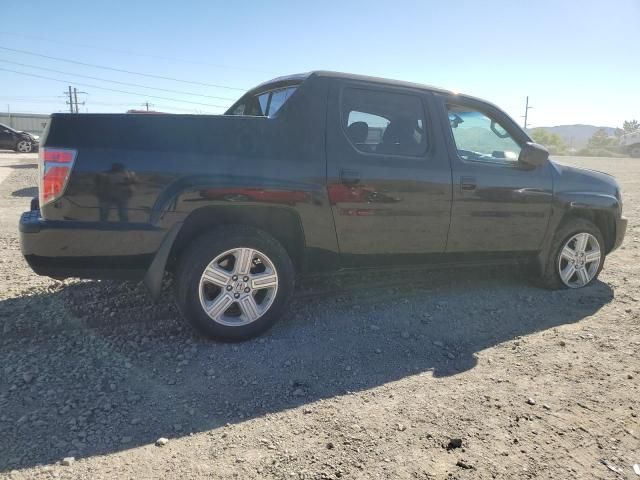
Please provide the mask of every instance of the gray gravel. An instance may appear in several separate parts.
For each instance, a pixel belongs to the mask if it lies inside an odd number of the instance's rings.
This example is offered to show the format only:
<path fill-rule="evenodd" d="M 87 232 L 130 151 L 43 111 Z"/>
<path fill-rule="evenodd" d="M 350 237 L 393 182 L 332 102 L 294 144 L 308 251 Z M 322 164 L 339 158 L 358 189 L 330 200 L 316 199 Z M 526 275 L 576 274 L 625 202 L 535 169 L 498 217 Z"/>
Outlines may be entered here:
<path fill-rule="evenodd" d="M 625 246 L 609 258 L 600 282 L 585 290 L 550 292 L 532 287 L 518 269 L 504 268 L 353 274 L 303 281 L 284 321 L 263 337 L 238 345 L 212 343 L 195 335 L 180 319 L 171 301 L 171 283 L 167 280 L 165 301 L 154 305 L 140 284 L 71 280 L 61 282 L 33 275 L 20 255 L 15 224 L 20 212 L 26 209 L 36 181 L 33 156 L 3 167 L 10 155 L 0 154 L 0 167 L 13 169 L 0 185 L 0 364 L 0 478 L 179 478 L 304 479 L 367 478 L 633 478 L 632 465 L 640 462 L 640 328 L 640 229 L 640 161 L 629 159 L 569 159 L 576 163 L 611 171 L 622 181 L 630 227 Z M 616 465 L 623 473 L 614 473 L 605 465 Z"/>

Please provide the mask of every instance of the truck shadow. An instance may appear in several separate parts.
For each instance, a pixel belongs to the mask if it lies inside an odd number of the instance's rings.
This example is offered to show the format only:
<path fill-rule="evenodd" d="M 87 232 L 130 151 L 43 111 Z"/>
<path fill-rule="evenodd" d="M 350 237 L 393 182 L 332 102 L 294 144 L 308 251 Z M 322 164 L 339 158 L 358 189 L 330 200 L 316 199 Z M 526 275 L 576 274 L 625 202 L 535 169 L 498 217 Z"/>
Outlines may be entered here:
<path fill-rule="evenodd" d="M 39 164 L 35 163 L 24 163 L 26 164 L 22 164 L 8 165 L 8 168 L 17 169 L 37 169 Z"/>
<path fill-rule="evenodd" d="M 26 187 L 14 191 L 10 194 L 14 197 L 25 197 L 30 198 L 37 197 L 38 195 L 38 188 L 36 187 Z"/>
<path fill-rule="evenodd" d="M 204 431 L 221 436 L 223 426 L 302 406 L 313 414 L 314 402 L 375 388 L 412 375 L 428 373 L 436 377 L 450 377 L 475 367 L 477 353 L 525 335 L 582 320 L 612 300 L 614 291 L 602 281 L 584 290 L 552 292 L 531 287 L 518 271 L 506 268 L 449 271 L 357 274 L 303 281 L 284 321 L 263 337 L 241 344 L 219 344 L 196 337 L 178 318 L 167 290 L 164 303 L 152 306 L 141 285 L 104 282 L 61 284 L 52 292 L 0 301 L 0 364 L 0 451 L 0 471 L 53 463 L 66 456 L 85 457 L 107 454 L 154 443 L 159 437 L 173 438 Z M 506 353 L 517 347 L 513 342 L 502 347 Z"/>

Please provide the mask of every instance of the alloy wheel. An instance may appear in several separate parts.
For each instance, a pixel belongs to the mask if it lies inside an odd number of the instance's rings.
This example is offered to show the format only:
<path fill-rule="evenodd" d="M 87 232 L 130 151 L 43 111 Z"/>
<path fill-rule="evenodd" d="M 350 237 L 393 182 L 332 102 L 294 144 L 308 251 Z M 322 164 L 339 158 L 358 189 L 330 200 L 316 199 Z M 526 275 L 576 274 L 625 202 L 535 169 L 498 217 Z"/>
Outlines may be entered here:
<path fill-rule="evenodd" d="M 21 140 L 17 145 L 17 150 L 21 153 L 30 153 L 32 150 L 32 144 L 30 141 L 26 140 Z"/>
<path fill-rule="evenodd" d="M 213 321 L 228 326 L 242 326 L 256 321 L 266 313 L 274 301 L 278 288 L 278 275 L 273 263 L 265 254 L 255 249 L 241 247 L 223 252 L 208 264 L 201 276 L 199 284 L 199 295 L 202 308 Z"/>
<path fill-rule="evenodd" d="M 570 288 L 579 288 L 585 286 L 595 277 L 598 272 L 602 258 L 599 243 L 596 237 L 590 233 L 582 232 L 574 235 L 567 240 L 560 252 L 558 259 L 558 269 L 560 278 L 565 285 Z"/>

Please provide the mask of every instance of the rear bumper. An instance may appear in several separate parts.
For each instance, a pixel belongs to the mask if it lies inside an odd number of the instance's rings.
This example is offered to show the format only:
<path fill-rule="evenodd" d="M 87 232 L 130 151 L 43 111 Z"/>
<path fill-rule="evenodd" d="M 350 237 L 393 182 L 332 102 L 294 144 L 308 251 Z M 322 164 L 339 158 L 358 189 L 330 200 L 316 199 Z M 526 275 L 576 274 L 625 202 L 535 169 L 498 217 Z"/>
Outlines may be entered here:
<path fill-rule="evenodd" d="M 614 244 L 611 250 L 612 251 L 618 248 L 622 244 L 627 228 L 628 220 L 623 217 L 616 220 L 616 231 Z"/>
<path fill-rule="evenodd" d="M 39 210 L 33 210 L 22 214 L 19 226 L 22 253 L 30 266 L 37 274 L 60 278 L 75 277 L 101 279 L 114 278 L 124 278 L 139 279 L 143 277 L 162 241 L 166 232 L 162 229 L 146 224 L 107 222 L 49 221 L 42 219 Z"/>

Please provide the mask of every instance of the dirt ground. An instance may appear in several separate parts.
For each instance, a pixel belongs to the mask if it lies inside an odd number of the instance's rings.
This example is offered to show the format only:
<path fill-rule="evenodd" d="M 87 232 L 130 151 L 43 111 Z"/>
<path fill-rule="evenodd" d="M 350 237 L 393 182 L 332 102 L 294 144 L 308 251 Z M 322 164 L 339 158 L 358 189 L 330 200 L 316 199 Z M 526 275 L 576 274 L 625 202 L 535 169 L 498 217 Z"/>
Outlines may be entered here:
<path fill-rule="evenodd" d="M 566 158 L 562 161 L 613 173 L 622 184 L 629 230 L 623 247 L 608 257 L 599 282 L 586 290 L 550 292 L 533 287 L 519 269 L 503 268 L 346 275 L 302 283 L 285 319 L 263 337 L 238 345 L 212 343 L 196 336 L 180 320 L 172 304 L 169 285 L 159 305 L 152 304 L 141 285 L 71 280 L 61 282 L 33 275 L 19 253 L 17 219 L 36 191 L 35 156 L 0 155 L 0 478 L 142 479 L 147 478 L 276 479 L 485 479 L 489 478 L 592 479 L 639 478 L 632 469 L 640 460 L 640 159 Z M 160 436 L 169 439 L 165 446 L 154 446 Z M 76 458 L 64 466 L 64 457 Z"/>

